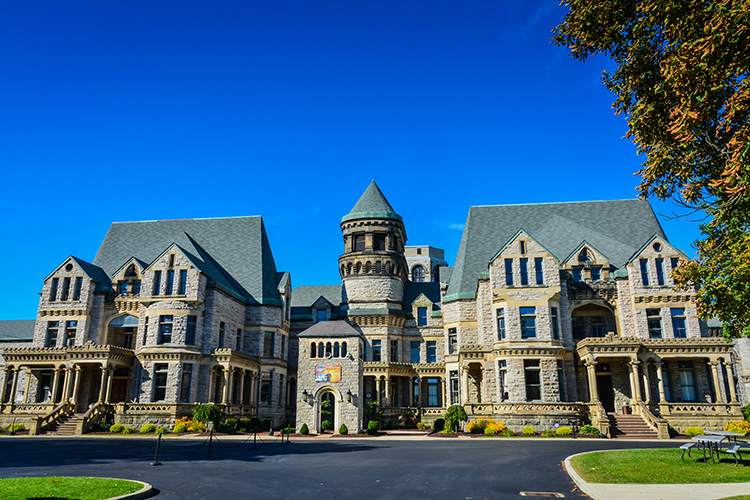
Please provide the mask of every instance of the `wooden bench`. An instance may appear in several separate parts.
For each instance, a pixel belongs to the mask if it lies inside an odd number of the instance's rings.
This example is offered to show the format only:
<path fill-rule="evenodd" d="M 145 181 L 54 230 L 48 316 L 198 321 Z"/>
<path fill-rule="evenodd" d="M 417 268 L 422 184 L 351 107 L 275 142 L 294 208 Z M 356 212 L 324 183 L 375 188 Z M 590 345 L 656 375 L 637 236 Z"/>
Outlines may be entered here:
<path fill-rule="evenodd" d="M 740 460 L 741 459 L 740 448 L 740 444 L 734 444 L 734 445 L 727 449 L 726 452 L 727 453 L 734 455 L 735 463 L 735 467 L 739 464 L 738 456 Z"/>
<path fill-rule="evenodd" d="M 690 452 L 692 448 L 696 446 L 696 442 L 689 442 L 691 443 L 686 443 L 680 446 L 680 449 L 682 449 L 682 454 L 681 458 L 684 463 L 684 456 L 686 450 L 688 453 L 689 458 L 692 458 Z"/>

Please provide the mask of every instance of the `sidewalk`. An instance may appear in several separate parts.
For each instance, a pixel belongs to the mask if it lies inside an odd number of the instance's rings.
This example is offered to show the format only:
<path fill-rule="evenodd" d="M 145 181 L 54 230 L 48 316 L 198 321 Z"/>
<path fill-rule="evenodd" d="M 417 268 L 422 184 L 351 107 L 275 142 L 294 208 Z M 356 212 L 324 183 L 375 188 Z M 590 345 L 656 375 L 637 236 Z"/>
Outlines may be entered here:
<path fill-rule="evenodd" d="M 646 500 L 713 500 L 750 493 L 750 483 L 713 483 L 691 484 L 625 484 L 589 483 L 583 480 L 573 468 L 570 460 L 581 453 L 567 457 L 564 463 L 566 471 L 583 492 L 595 500 L 627 500 L 631 499 Z"/>

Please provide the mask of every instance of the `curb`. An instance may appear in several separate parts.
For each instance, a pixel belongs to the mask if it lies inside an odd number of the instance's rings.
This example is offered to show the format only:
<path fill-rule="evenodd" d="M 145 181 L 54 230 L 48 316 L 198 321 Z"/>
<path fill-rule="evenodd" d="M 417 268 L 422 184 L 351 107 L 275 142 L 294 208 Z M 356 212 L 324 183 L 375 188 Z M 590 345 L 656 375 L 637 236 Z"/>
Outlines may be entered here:
<path fill-rule="evenodd" d="M 564 469 L 581 491 L 590 497 L 595 500 L 607 500 L 598 495 L 589 487 L 589 483 L 583 480 L 583 478 L 576 472 L 572 466 L 571 462 L 571 458 L 581 455 L 598 452 L 596 451 L 592 452 L 583 452 L 568 456 L 563 463 Z"/>
<path fill-rule="evenodd" d="M 138 500 L 146 498 L 151 494 L 153 488 L 151 484 L 136 480 L 128 479 L 122 479 L 143 485 L 141 489 L 135 492 L 118 496 L 116 497 L 112 497 L 106 500 Z M 112 479 L 119 479 L 117 478 L 109 478 Z"/>

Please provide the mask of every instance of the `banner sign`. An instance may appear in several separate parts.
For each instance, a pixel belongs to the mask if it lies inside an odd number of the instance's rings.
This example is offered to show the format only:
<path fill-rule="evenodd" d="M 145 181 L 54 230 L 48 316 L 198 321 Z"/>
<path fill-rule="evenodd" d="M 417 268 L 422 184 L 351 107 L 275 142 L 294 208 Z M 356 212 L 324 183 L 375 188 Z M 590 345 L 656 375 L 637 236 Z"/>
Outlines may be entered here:
<path fill-rule="evenodd" d="M 315 370 L 315 382 L 331 382 L 336 383 L 341 382 L 342 365 L 316 365 Z"/>

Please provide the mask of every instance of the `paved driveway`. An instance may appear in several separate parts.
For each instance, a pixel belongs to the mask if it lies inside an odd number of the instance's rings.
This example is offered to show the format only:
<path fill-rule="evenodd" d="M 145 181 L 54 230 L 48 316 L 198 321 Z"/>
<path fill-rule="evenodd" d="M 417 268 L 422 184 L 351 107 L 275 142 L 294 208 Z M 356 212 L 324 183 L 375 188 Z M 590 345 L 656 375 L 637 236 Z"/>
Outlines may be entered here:
<path fill-rule="evenodd" d="M 567 455 L 588 450 L 653 447 L 675 447 L 675 443 L 596 440 L 522 439 L 455 439 L 421 438 L 394 440 L 383 438 L 355 439 L 297 440 L 283 446 L 278 442 L 258 443 L 258 450 L 252 450 L 252 441 L 222 439 L 213 441 L 212 457 L 208 457 L 208 443 L 199 440 L 163 439 L 159 467 L 148 466 L 154 456 L 156 439 L 89 438 L 0 437 L 0 477 L 64 475 L 84 475 L 138 479 L 152 484 L 159 492 L 156 499 L 351 499 L 358 500 L 381 499 L 407 500 L 416 499 L 446 499 L 471 500 L 521 498 L 519 491 L 563 493 L 566 498 L 583 498 L 560 464 Z"/>

